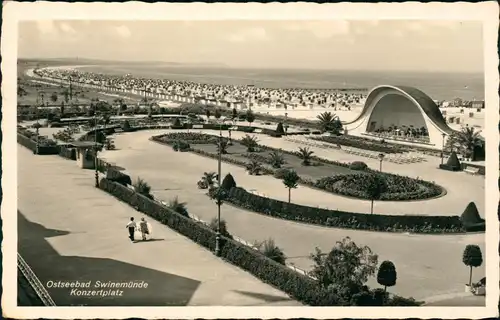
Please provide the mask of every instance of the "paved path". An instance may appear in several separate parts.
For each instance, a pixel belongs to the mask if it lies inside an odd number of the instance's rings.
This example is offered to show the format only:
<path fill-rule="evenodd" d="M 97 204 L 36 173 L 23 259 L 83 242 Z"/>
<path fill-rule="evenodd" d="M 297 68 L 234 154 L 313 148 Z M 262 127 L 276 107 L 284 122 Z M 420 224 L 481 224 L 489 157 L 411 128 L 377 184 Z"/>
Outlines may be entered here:
<path fill-rule="evenodd" d="M 93 186 L 93 171 L 79 169 L 74 162 L 55 156 L 35 156 L 25 148 L 18 146 L 19 177 L 18 182 L 18 244 L 20 253 L 45 285 L 49 280 L 78 281 L 118 281 L 145 280 L 149 285 L 147 289 L 124 289 L 123 297 L 90 298 L 71 296 L 68 289 L 48 289 L 57 305 L 87 304 L 92 305 L 128 305 L 145 306 L 186 305 L 193 306 L 298 305 L 279 290 L 263 283 L 248 273 L 217 258 L 213 254 L 184 237 L 155 221 L 150 221 L 156 241 L 131 243 L 125 225 L 130 217 L 147 217 Z"/>
<path fill-rule="evenodd" d="M 484 252 L 484 234 L 440 236 L 394 234 L 319 227 L 272 218 L 226 205 L 222 209 L 222 216 L 227 221 L 230 232 L 250 242 L 264 240 L 270 237 L 274 238 L 277 244 L 284 249 L 291 262 L 304 269 L 310 268 L 311 262 L 308 257 L 316 245 L 325 251 L 331 249 L 335 242 L 349 235 L 358 244 L 370 246 L 373 251 L 379 255 L 379 261 L 390 260 L 394 262 L 398 271 L 398 284 L 390 290 L 396 293 L 421 299 L 426 297 L 463 291 L 463 284 L 468 278 L 468 270 L 462 263 L 462 252 L 467 244 L 479 244 Z M 207 221 L 216 216 L 216 207 L 203 191 L 196 188 L 196 183 L 205 171 L 217 171 L 217 161 L 189 153 L 175 152 L 170 148 L 148 140 L 150 136 L 162 133 L 161 129 L 120 134 L 116 136 L 115 141 L 118 150 L 103 152 L 102 156 L 109 161 L 126 168 L 133 178 L 139 176 L 151 184 L 155 195 L 161 199 L 168 200 L 176 196 L 187 203 L 188 211 Z M 258 189 L 265 186 L 269 193 L 275 188 L 286 197 L 286 191 L 275 178 L 263 176 L 257 177 L 247 175 L 242 168 L 223 163 L 223 174 L 231 172 L 235 178 L 236 183 L 248 189 L 254 186 Z M 484 266 L 474 271 L 474 278 L 477 281 L 485 275 Z M 295 200 L 302 192 L 300 188 L 294 191 L 292 196 Z M 376 285 L 376 280 L 370 279 L 370 285 Z"/>
<path fill-rule="evenodd" d="M 381 214 L 418 215 L 461 215 L 470 201 L 477 205 L 480 215 L 484 217 L 485 204 L 485 181 L 484 176 L 474 176 L 461 172 L 452 172 L 436 169 L 439 159 L 434 157 L 429 157 L 429 162 L 416 164 L 401 165 L 390 163 L 384 163 L 384 171 L 414 177 L 419 177 L 428 181 L 434 181 L 445 188 L 448 193 L 444 196 L 436 199 L 420 201 L 376 201 L 374 205 L 374 212 Z M 370 213 L 371 202 L 368 201 L 350 198 L 309 188 L 304 186 L 299 186 L 297 190 L 292 190 L 292 199 L 294 203 L 310 206 L 355 212 Z M 242 173 L 245 184 L 241 185 L 248 190 L 253 189 L 268 197 L 288 202 L 288 193 L 280 180 L 268 177 L 250 177 L 245 174 L 243 169 L 239 168 Z M 147 140 L 150 136 L 171 132 L 170 130 L 149 130 L 132 133 L 121 134 L 116 136 L 116 142 L 123 145 L 122 152 L 129 152 L 135 149 L 137 144 Z M 329 159 L 344 162 L 359 160 L 366 162 L 371 168 L 379 168 L 379 160 L 366 158 L 349 154 L 336 150 L 326 150 L 318 148 L 311 148 L 319 156 Z M 292 151 L 296 151 L 300 145 L 283 139 L 278 139 L 262 135 L 256 135 L 263 144 Z M 246 134 L 239 132 L 235 132 L 231 134 L 235 138 L 241 138 Z M 113 159 L 115 152 L 105 154 Z M 214 131 L 201 131 L 208 133 L 214 134 Z M 210 170 L 216 171 L 216 167 Z"/>

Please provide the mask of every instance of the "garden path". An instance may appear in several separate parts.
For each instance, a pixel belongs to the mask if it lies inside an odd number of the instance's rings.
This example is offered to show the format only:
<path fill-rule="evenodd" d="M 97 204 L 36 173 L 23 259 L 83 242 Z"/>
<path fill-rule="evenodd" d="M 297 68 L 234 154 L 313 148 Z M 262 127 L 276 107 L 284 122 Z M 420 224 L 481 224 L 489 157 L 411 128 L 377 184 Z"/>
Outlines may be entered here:
<path fill-rule="evenodd" d="M 463 284 L 467 279 L 468 270 L 462 263 L 462 252 L 467 244 L 479 244 L 484 252 L 484 234 L 452 235 L 414 235 L 359 231 L 346 229 L 325 228 L 272 218 L 227 205 L 222 207 L 222 218 L 227 221 L 229 232 L 250 242 L 265 240 L 271 236 L 289 257 L 288 261 L 303 269 L 309 269 L 312 263 L 308 257 L 316 246 L 324 251 L 330 250 L 336 241 L 348 236 L 360 245 L 369 245 L 372 250 L 379 255 L 379 261 L 390 260 L 394 262 L 398 271 L 398 284 L 390 291 L 406 296 L 422 299 L 426 297 L 463 291 Z M 126 169 L 133 179 L 139 176 L 144 179 L 152 186 L 153 194 L 157 197 L 167 201 L 178 195 L 181 201 L 187 202 L 188 211 L 206 221 L 216 217 L 216 208 L 212 201 L 205 195 L 205 190 L 196 189 L 196 183 L 205 171 L 217 171 L 217 161 L 189 153 L 175 152 L 170 148 L 148 140 L 150 136 L 172 131 L 166 130 L 150 130 L 116 135 L 115 142 L 118 150 L 101 152 L 101 157 Z M 254 188 L 272 197 L 285 199 L 287 194 L 280 181 L 268 176 L 248 176 L 243 168 L 223 163 L 223 174 L 231 171 L 237 183 L 247 189 Z M 300 187 L 291 195 L 295 201 L 329 202 L 332 195 L 306 188 Z M 484 267 L 479 267 L 474 274 L 474 279 L 478 280 L 485 275 Z M 369 209 L 369 205 L 357 200 L 358 204 L 350 210 Z M 376 280 L 370 279 L 369 284 L 376 285 Z M 415 208 L 412 204 L 403 208 Z"/>
<path fill-rule="evenodd" d="M 74 304 L 133 306 L 165 306 L 169 305 L 186 306 L 214 306 L 301 305 L 282 292 L 262 282 L 248 273 L 216 257 L 211 253 L 190 240 L 94 187 L 93 170 L 80 170 L 75 163 L 56 156 L 35 156 L 27 149 L 18 144 L 18 245 L 19 251 L 43 284 L 50 280 L 110 281 L 125 282 L 133 280 L 146 281 L 150 285 L 145 289 L 125 289 L 122 297 L 94 297 L 86 298 L 71 296 L 68 289 L 47 289 L 58 306 Z M 137 220 L 144 216 L 152 224 L 155 241 L 131 243 L 125 226 L 132 215 Z"/>

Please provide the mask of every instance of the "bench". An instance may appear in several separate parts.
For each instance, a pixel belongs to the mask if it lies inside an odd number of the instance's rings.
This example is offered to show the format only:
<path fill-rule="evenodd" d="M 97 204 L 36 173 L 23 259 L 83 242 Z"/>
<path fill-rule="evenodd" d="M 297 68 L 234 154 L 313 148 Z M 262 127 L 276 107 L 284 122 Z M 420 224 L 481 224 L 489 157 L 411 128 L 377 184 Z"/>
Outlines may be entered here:
<path fill-rule="evenodd" d="M 464 169 L 464 173 L 465 172 L 469 174 L 475 175 L 479 173 L 479 168 L 475 167 L 467 167 Z"/>

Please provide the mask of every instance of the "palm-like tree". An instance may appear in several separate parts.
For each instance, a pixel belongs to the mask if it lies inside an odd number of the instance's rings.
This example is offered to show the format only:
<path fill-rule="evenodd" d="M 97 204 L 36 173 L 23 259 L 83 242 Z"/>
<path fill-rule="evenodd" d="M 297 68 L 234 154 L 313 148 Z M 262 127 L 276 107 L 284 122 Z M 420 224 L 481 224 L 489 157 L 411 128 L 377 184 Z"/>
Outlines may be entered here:
<path fill-rule="evenodd" d="M 285 164 L 285 161 L 283 153 L 276 150 L 269 154 L 269 162 L 272 166 L 272 167 L 277 169 L 281 168 L 282 165 Z"/>
<path fill-rule="evenodd" d="M 309 166 L 311 163 L 311 159 L 314 152 L 312 151 L 307 147 L 300 147 L 298 152 L 298 156 L 302 159 L 302 165 L 307 166 Z"/>
<path fill-rule="evenodd" d="M 258 175 L 261 173 L 262 167 L 261 163 L 255 160 L 252 160 L 252 161 L 246 164 L 246 168 L 247 172 L 251 175 Z"/>
<path fill-rule="evenodd" d="M 217 174 L 214 172 L 204 172 L 204 174 L 201 180 L 205 182 L 208 186 L 208 187 L 212 187 L 214 184 L 217 178 Z"/>
<path fill-rule="evenodd" d="M 341 129 L 342 129 L 342 124 L 339 118 L 336 114 L 329 112 L 324 112 L 317 116 L 322 133 L 323 132 L 331 132 L 337 134 L 339 134 Z"/>
<path fill-rule="evenodd" d="M 274 240 L 270 238 L 270 239 L 264 241 L 259 243 L 256 243 L 254 246 L 265 256 L 281 264 L 285 265 L 286 259 L 286 257 L 283 251 L 275 244 Z"/>
<path fill-rule="evenodd" d="M 151 186 L 145 181 L 141 178 L 139 176 L 133 184 L 134 190 L 138 193 L 149 198 L 152 198 L 152 195 L 150 194 L 151 190 Z"/>
<path fill-rule="evenodd" d="M 247 148 L 247 152 L 254 152 L 256 147 L 258 146 L 258 140 L 255 136 L 251 136 L 247 134 L 246 136 L 241 139 L 240 143 Z"/>
<path fill-rule="evenodd" d="M 457 148 L 460 153 L 467 158 L 474 159 L 474 155 L 475 147 L 482 146 L 484 142 L 480 135 L 481 131 L 475 131 L 475 128 L 467 126 L 468 127 L 462 127 L 461 131 L 452 133 L 449 138 L 447 142 L 448 148 L 452 149 L 452 152 L 454 147 Z"/>
<path fill-rule="evenodd" d="M 188 204 L 185 202 L 180 202 L 177 196 L 176 197 L 170 200 L 168 204 L 168 208 L 186 217 L 190 217 L 189 216 L 186 205 Z"/>
<path fill-rule="evenodd" d="M 217 147 L 217 151 L 221 153 L 222 154 L 226 154 L 228 153 L 227 150 L 229 146 L 229 141 L 226 139 L 220 138 L 222 139 L 218 139 L 218 140 L 216 143 Z"/>

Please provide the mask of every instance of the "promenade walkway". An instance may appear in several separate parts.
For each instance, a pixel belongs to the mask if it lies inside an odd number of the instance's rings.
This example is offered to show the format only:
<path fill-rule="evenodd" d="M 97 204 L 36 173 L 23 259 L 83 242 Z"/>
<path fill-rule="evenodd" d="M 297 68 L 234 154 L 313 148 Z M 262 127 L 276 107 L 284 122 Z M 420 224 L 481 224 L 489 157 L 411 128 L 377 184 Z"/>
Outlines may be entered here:
<path fill-rule="evenodd" d="M 329 251 L 336 242 L 349 235 L 358 245 L 368 245 L 379 257 L 379 261 L 390 260 L 395 263 L 398 273 L 398 284 L 389 290 L 395 293 L 420 299 L 433 296 L 463 291 L 463 284 L 468 279 L 468 270 L 462 263 L 462 254 L 466 244 L 479 244 L 484 252 L 484 234 L 454 235 L 414 235 L 359 231 L 346 229 L 327 228 L 277 219 L 247 211 L 225 204 L 222 208 L 222 216 L 227 222 L 229 232 L 250 242 L 264 240 L 272 236 L 288 257 L 288 261 L 303 269 L 309 269 L 311 265 L 310 255 L 316 245 L 324 251 Z M 109 161 L 125 168 L 132 178 L 141 177 L 151 185 L 155 196 L 167 201 L 176 196 L 182 201 L 186 201 L 189 212 L 208 222 L 216 215 L 216 206 L 205 194 L 204 190 L 196 189 L 196 183 L 205 171 L 217 171 L 217 161 L 189 153 L 174 152 L 172 149 L 148 140 L 150 136 L 170 131 L 153 130 L 119 134 L 114 138 L 118 150 L 102 152 L 102 157 Z M 280 181 L 268 176 L 248 176 L 243 168 L 223 163 L 223 174 L 230 172 L 235 177 L 236 183 L 248 189 L 254 186 L 263 192 L 275 196 L 279 193 L 285 198 L 287 193 Z M 484 266 L 474 270 L 474 281 L 480 280 L 485 275 Z M 303 192 L 301 187 L 292 191 L 292 199 L 298 199 Z M 378 286 L 373 278 L 369 281 L 369 285 Z M 317 197 L 312 201 L 323 201 Z M 358 207 L 350 209 L 356 211 Z"/>
<path fill-rule="evenodd" d="M 45 286 L 50 281 L 87 281 L 118 282 L 143 281 L 149 284 L 147 288 L 123 289 L 122 296 L 89 296 L 72 294 L 70 289 L 47 288 L 57 306 L 77 305 L 120 306 L 254 306 L 300 305 L 285 294 L 236 267 L 221 260 L 208 251 L 168 228 L 138 212 L 109 195 L 95 188 L 92 171 L 79 169 L 74 162 L 55 156 L 35 156 L 28 150 L 18 145 L 18 248 L 20 253 Z M 154 241 L 131 243 L 125 226 L 132 215 L 137 219 L 144 217 L 152 224 Z"/>

